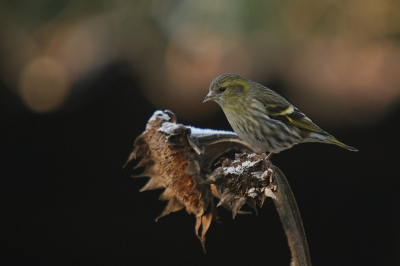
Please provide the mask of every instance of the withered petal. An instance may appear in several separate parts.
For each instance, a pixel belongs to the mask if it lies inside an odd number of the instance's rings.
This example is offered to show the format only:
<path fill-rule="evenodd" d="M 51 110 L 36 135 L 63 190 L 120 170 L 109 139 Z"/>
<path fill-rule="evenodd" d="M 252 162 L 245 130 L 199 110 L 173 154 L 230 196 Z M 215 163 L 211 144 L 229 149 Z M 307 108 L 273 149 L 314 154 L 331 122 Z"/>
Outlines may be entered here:
<path fill-rule="evenodd" d="M 135 178 L 139 178 L 147 176 L 153 176 L 147 172 L 149 172 L 149 170 L 147 170 L 153 166 L 147 166 L 143 172 L 143 173 L 136 175 L 131 175 L 131 177 Z"/>
<path fill-rule="evenodd" d="M 137 151 L 139 148 L 139 146 L 136 146 L 130 155 L 126 162 L 123 166 L 124 169 L 129 163 L 137 158 L 136 155 Z"/>
<path fill-rule="evenodd" d="M 221 196 L 220 200 L 217 205 L 217 207 L 224 205 L 233 201 L 234 201 L 237 196 L 236 194 L 232 193 L 229 189 L 225 189 Z"/>
<path fill-rule="evenodd" d="M 200 241 L 202 245 L 204 253 L 206 253 L 205 244 L 205 236 L 208 230 L 213 218 L 213 216 L 212 212 L 210 212 L 200 217 L 196 217 L 196 224 L 195 228 L 196 234 Z M 200 222 L 201 224 L 202 228 L 201 237 L 199 234 Z"/>
<path fill-rule="evenodd" d="M 265 194 L 266 193 L 263 193 L 259 195 L 257 202 L 260 208 L 263 206 L 264 202 L 267 197 Z"/>
<path fill-rule="evenodd" d="M 148 132 L 145 132 L 136 139 L 135 142 L 134 147 L 135 147 L 132 153 L 134 155 L 134 159 L 146 156 L 147 152 L 148 152 L 149 148 L 147 141 L 146 142 Z"/>
<path fill-rule="evenodd" d="M 156 175 L 158 174 L 158 170 L 155 165 L 156 164 L 152 164 L 148 166 L 147 166 L 143 172 L 144 173 L 142 173 L 138 175 L 131 175 L 131 177 L 135 178 L 146 177 L 146 176 L 153 177 L 151 176 Z"/>
<path fill-rule="evenodd" d="M 149 132 L 144 132 L 136 138 L 134 142 L 134 146 L 137 147 L 135 146 L 147 145 L 147 141 L 146 140 L 148 133 Z"/>
<path fill-rule="evenodd" d="M 274 200 L 278 200 L 277 199 L 274 193 L 271 189 L 267 187 L 268 188 L 265 188 L 264 192 L 265 196 L 273 198 Z"/>
<path fill-rule="evenodd" d="M 147 166 L 154 164 L 154 161 L 148 157 L 144 157 L 134 168 L 135 169 L 142 167 Z"/>
<path fill-rule="evenodd" d="M 160 189 L 165 187 L 165 183 L 164 179 L 161 176 L 157 175 L 153 175 L 146 184 L 145 186 L 140 189 L 140 192 L 151 190 Z"/>
<path fill-rule="evenodd" d="M 234 219 L 236 215 L 243 205 L 247 202 L 247 198 L 245 197 L 241 197 L 236 199 L 235 199 L 232 204 L 232 211 L 233 219 Z"/>
<path fill-rule="evenodd" d="M 247 198 L 247 204 L 252 208 L 255 210 L 256 215 L 258 215 L 258 211 L 256 205 L 257 201 L 253 198 Z"/>
<path fill-rule="evenodd" d="M 171 213 L 171 212 L 175 212 L 180 210 L 184 208 L 185 207 L 184 204 L 174 197 L 171 199 L 170 199 L 165 209 L 164 210 L 155 220 L 157 222 L 160 218 L 165 216 Z"/>
<path fill-rule="evenodd" d="M 238 212 L 237 210 L 237 215 L 248 215 L 253 213 L 249 211 L 243 211 L 239 210 Z M 232 204 L 226 204 L 224 205 L 220 206 L 232 212 Z"/>
<path fill-rule="evenodd" d="M 174 197 L 174 191 L 172 189 L 168 188 L 166 188 L 164 192 L 160 195 L 159 200 L 160 200 L 164 201 L 169 200 L 173 197 Z"/>
<path fill-rule="evenodd" d="M 214 184 L 212 184 L 210 185 L 211 189 L 212 195 L 216 198 L 220 199 L 221 197 L 220 191 L 216 185 Z"/>

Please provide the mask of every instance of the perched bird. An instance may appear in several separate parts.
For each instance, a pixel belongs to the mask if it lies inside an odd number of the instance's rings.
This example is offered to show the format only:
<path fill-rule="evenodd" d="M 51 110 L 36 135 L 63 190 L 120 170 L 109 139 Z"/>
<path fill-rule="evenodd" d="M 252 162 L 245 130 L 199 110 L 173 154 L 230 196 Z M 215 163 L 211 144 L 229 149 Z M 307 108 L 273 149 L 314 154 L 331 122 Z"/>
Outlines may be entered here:
<path fill-rule="evenodd" d="M 320 128 L 315 124 L 304 114 L 280 95 L 265 86 L 249 80 L 239 75 L 230 73 L 226 73 L 219 76 L 213 80 L 210 86 L 209 91 L 203 102 L 212 100 L 218 103 L 222 108 L 229 122 L 233 129 L 240 138 L 255 147 L 259 149 L 258 155 L 269 150 L 268 159 L 275 153 L 291 148 L 294 144 L 309 142 L 318 142 L 336 145 L 351 151 L 359 151 L 339 141 L 334 137 Z"/>

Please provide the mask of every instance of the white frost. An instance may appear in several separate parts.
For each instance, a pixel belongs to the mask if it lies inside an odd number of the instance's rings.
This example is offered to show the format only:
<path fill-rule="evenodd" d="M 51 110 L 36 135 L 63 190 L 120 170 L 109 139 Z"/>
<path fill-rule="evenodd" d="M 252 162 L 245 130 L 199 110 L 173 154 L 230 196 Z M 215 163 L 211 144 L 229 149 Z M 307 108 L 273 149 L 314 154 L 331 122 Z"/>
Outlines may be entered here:
<path fill-rule="evenodd" d="M 155 121 L 157 117 L 160 118 L 161 118 L 167 121 L 171 118 L 170 117 L 162 111 L 158 110 L 156 111 L 155 111 L 149 120 L 150 121 Z"/>
<path fill-rule="evenodd" d="M 185 126 L 190 129 L 192 134 L 200 135 L 203 134 L 219 134 L 226 135 L 237 136 L 236 133 L 235 133 L 231 131 L 218 130 L 210 129 L 206 129 L 198 128 L 190 126 Z"/>
<path fill-rule="evenodd" d="M 235 167 L 231 166 L 232 167 L 224 167 L 223 169 L 225 174 L 234 174 L 239 175 L 243 173 L 243 168 L 240 166 Z"/>
<path fill-rule="evenodd" d="M 249 196 L 253 198 L 254 198 L 259 195 L 257 194 L 259 193 L 257 193 L 255 188 L 253 187 L 254 188 L 250 188 L 247 193 L 248 195 Z"/>
<path fill-rule="evenodd" d="M 242 163 L 242 166 L 245 167 L 252 167 L 260 161 L 246 161 Z"/>
<path fill-rule="evenodd" d="M 262 180 L 264 179 L 263 174 L 263 172 L 259 171 L 257 172 L 252 172 L 251 175 L 256 178 Z"/>

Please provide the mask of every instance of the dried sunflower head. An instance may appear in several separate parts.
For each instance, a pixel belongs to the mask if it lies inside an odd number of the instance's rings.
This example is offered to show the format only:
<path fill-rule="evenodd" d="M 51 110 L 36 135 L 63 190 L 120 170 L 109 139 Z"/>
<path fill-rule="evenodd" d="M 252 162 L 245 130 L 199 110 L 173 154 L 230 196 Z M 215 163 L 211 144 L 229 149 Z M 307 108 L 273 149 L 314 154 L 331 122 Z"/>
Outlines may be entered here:
<path fill-rule="evenodd" d="M 243 205 L 247 203 L 251 207 L 257 212 L 256 204 L 262 207 L 266 197 L 276 198 L 274 192 L 277 188 L 273 173 L 274 173 L 273 169 L 269 161 L 260 156 L 255 154 L 242 153 L 236 155 L 235 161 L 228 158 L 223 158 L 218 162 L 222 165 L 214 171 L 204 183 L 212 184 L 216 185 L 220 194 L 220 200 L 217 206 L 224 206 L 232 210 L 233 218 L 234 218 Z"/>
<path fill-rule="evenodd" d="M 213 193 L 210 184 L 202 183 L 210 172 L 210 167 L 213 161 L 224 153 L 233 150 L 252 150 L 252 148 L 238 138 L 235 133 L 231 132 L 199 129 L 177 123 L 175 115 L 170 111 L 156 111 L 149 120 L 145 130 L 135 141 L 134 148 L 126 164 L 139 157 L 143 157 L 135 168 L 145 167 L 145 171 L 139 176 L 146 176 L 150 177 L 149 181 L 140 191 L 165 188 L 159 199 L 169 201 L 163 212 L 156 220 L 168 214 L 185 208 L 188 213 L 193 213 L 196 217 L 196 234 L 199 238 L 204 249 L 205 235 L 215 214 L 215 208 L 213 200 Z"/>

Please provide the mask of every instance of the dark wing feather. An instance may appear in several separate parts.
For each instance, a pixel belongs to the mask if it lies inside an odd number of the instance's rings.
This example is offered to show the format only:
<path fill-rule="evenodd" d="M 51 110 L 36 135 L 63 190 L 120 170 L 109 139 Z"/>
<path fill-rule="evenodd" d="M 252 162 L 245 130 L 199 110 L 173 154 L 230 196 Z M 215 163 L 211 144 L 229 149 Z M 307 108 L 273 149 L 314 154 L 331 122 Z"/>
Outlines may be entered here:
<path fill-rule="evenodd" d="M 258 100 L 262 102 L 270 118 L 284 123 L 290 125 L 294 126 L 300 129 L 312 132 L 321 133 L 319 134 L 329 135 L 324 131 L 316 125 L 303 113 L 291 104 L 285 99 L 281 96 L 273 91 L 259 84 L 258 89 L 262 91 L 261 96 L 257 95 Z"/>
<path fill-rule="evenodd" d="M 305 130 L 322 134 L 326 134 L 326 132 L 324 131 L 316 125 L 306 116 L 300 111 L 296 108 L 287 107 L 285 110 L 293 109 L 294 110 L 286 114 L 284 110 L 280 113 L 277 113 L 273 112 L 273 108 L 272 107 L 272 112 L 270 113 L 270 108 L 266 106 L 267 112 L 271 114 L 270 115 L 269 114 L 270 118 L 280 121 L 286 124 L 294 126 L 299 128 Z"/>

